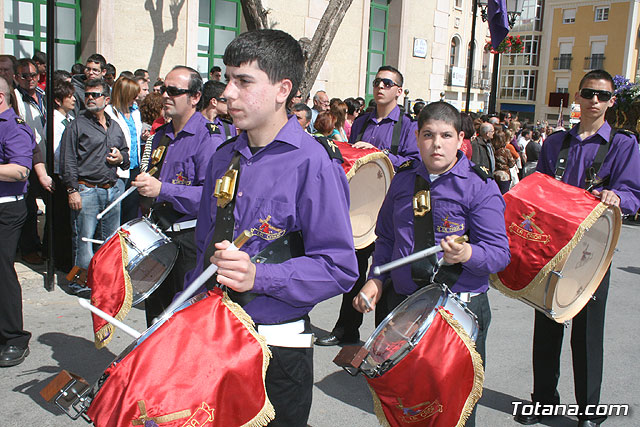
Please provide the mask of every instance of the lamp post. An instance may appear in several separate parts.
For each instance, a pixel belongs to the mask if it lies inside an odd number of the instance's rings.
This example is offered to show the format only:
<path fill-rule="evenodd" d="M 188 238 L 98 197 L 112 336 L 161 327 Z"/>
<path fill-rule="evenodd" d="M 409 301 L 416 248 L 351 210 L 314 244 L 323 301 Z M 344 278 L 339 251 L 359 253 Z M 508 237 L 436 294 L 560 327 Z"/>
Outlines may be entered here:
<path fill-rule="evenodd" d="M 488 109 L 490 113 L 496 112 L 496 102 L 498 87 L 498 73 L 500 61 L 500 53 L 494 53 L 491 83 L 491 86 Z M 522 12 L 524 0 L 506 0 L 509 27 L 512 28 Z M 473 0 L 478 1 L 478 5 L 481 9 L 481 15 L 483 22 L 486 22 L 488 18 L 488 0 Z"/>

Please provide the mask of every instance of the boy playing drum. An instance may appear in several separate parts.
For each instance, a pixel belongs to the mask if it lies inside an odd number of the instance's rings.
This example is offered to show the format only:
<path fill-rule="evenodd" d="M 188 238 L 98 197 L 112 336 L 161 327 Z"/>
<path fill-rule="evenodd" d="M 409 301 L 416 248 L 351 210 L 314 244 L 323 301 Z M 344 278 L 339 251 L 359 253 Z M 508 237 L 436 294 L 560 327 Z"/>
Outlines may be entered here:
<path fill-rule="evenodd" d="M 389 312 L 419 288 L 433 281 L 445 284 L 464 301 L 468 301 L 466 306 L 478 317 L 479 329 L 476 347 L 484 362 L 486 336 L 491 317 L 489 302 L 486 293 L 489 286 L 489 275 L 501 271 L 509 262 L 510 256 L 504 221 L 505 204 L 497 186 L 480 168 L 472 164 L 459 149 L 463 140 L 460 115 L 456 108 L 446 102 L 434 102 L 425 107 L 418 116 L 417 144 L 423 162 L 411 161 L 400 167 L 392 182 L 378 217 L 376 229 L 377 239 L 372 268 L 406 256 L 439 242 L 443 249 L 440 261 L 451 265 L 438 267 L 436 257 L 398 268 L 387 274 L 376 276 L 372 273 L 361 291 L 375 306 L 385 291 L 384 309 Z M 353 301 L 354 308 L 364 313 L 373 310 L 359 294 Z M 470 243 L 455 243 L 454 238 L 464 234 L 468 235 Z M 473 413 L 466 425 L 474 425 Z"/>

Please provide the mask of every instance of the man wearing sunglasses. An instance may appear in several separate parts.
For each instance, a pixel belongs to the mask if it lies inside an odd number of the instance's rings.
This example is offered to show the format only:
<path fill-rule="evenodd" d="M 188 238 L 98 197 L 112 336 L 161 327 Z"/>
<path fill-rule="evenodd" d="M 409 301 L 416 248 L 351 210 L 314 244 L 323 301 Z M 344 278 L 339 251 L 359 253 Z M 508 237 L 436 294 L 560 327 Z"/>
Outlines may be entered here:
<path fill-rule="evenodd" d="M 169 72 L 161 88 L 165 116 L 172 121 L 158 128 L 152 140 L 152 153 L 148 169 L 156 168 L 156 172 L 151 175 L 147 173 L 140 174 L 132 184 L 146 200 L 147 206 L 151 206 L 153 219 L 179 247 L 178 258 L 169 274 L 156 290 L 145 302 L 147 325 L 151 325 L 154 318 L 161 314 L 168 306 L 177 292 L 182 291 L 185 273 L 195 267 L 196 257 L 196 245 L 194 234 L 204 180 L 209 162 L 216 149 L 224 140 L 220 130 L 211 123 L 201 114 L 197 112 L 197 107 L 202 95 L 202 78 L 196 70 L 185 66 L 178 66 Z"/>
<path fill-rule="evenodd" d="M 203 92 L 200 112 L 208 121 L 214 124 L 221 133 L 223 140 L 226 140 L 237 135 L 237 131 L 228 113 L 227 100 L 222 95 L 227 85 L 220 81 L 210 80 L 203 84 Z"/>
<path fill-rule="evenodd" d="M 107 71 L 107 63 L 105 58 L 101 54 L 95 53 L 88 57 L 85 63 L 84 74 L 80 74 L 72 76 L 72 83 L 75 89 L 76 103 L 74 112 L 74 116 L 78 116 L 80 111 L 85 110 L 85 100 L 84 91 L 85 83 L 89 80 L 99 78 L 105 78 Z"/>
<path fill-rule="evenodd" d="M 606 110 L 614 105 L 614 84 L 611 75 L 603 70 L 595 70 L 586 74 L 580 82 L 575 98 L 581 109 L 581 122 L 568 132 L 556 132 L 549 136 L 543 144 L 537 166 L 538 171 L 557 178 L 568 184 L 587 189 L 607 205 L 620 207 L 625 214 L 635 213 L 640 207 L 640 155 L 635 135 L 622 131 L 614 132 L 605 119 Z M 572 321 L 571 351 L 573 360 L 576 400 L 581 410 L 578 426 L 596 426 L 605 420 L 606 416 L 584 414 L 587 405 L 598 405 L 603 371 L 603 340 L 605 309 L 610 277 L 610 269 L 604 277 L 592 299 Z M 543 405 L 561 403 L 557 389 L 564 324 L 555 322 L 536 310 L 535 315 L 533 346 L 533 360 L 534 382 L 532 400 Z M 541 421 L 543 416 L 535 414 L 531 415 L 516 414 L 515 419 L 522 424 L 533 424 Z M 561 164 L 567 164 L 562 172 Z"/>
<path fill-rule="evenodd" d="M 391 66 L 383 66 L 379 68 L 373 83 L 373 91 L 376 108 L 371 112 L 362 114 L 355 120 L 352 126 L 349 142 L 356 148 L 377 148 L 388 156 L 396 170 L 400 165 L 409 160 L 420 159 L 416 141 L 417 124 L 398 107 L 398 99 L 402 93 L 403 77 L 399 70 Z M 359 329 L 363 320 L 363 314 L 354 309 L 352 305 L 353 298 L 359 293 L 366 280 L 368 267 L 368 260 L 373 252 L 374 243 L 367 247 L 356 251 L 359 269 L 359 279 L 349 293 L 343 295 L 339 317 L 330 335 L 316 340 L 316 345 L 329 346 L 344 343 L 356 343 L 360 340 Z"/>

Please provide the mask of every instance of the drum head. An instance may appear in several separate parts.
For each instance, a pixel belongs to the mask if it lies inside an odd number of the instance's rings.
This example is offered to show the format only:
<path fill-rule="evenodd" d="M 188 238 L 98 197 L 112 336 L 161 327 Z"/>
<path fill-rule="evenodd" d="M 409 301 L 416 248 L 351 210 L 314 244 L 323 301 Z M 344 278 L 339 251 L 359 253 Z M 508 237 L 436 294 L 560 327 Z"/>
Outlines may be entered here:
<path fill-rule="evenodd" d="M 385 372 L 399 362 L 420 340 L 431 324 L 436 313 L 435 308 L 443 305 L 446 298 L 446 294 L 443 288 L 438 285 L 430 285 L 420 289 L 404 301 L 392 311 L 376 329 L 364 346 L 369 353 L 361 367 L 362 371 L 368 375 L 374 371 L 379 375 Z"/>
<path fill-rule="evenodd" d="M 127 268 L 130 276 L 133 290 L 133 298 L 132 305 L 136 305 L 145 299 L 159 286 L 169 273 L 177 258 L 178 252 L 178 246 L 173 242 L 169 242 L 156 247 L 145 257 L 141 259 L 134 265 L 130 264 Z"/>
<path fill-rule="evenodd" d="M 581 311 L 596 290 L 607 271 L 619 236 L 621 225 L 620 212 L 612 209 L 607 209 L 585 233 L 583 237 L 569 255 L 561 269 L 561 276 L 551 275 L 551 289 L 556 289 L 546 297 L 553 300 L 547 302 L 547 306 L 553 309 L 552 317 L 558 322 L 563 322 L 572 318 Z"/>
<path fill-rule="evenodd" d="M 393 176 L 393 169 L 387 157 L 374 159 L 359 167 L 349 181 L 350 193 L 350 209 L 349 213 L 352 227 L 355 249 L 361 249 L 366 247 L 375 241 L 375 227 L 378 214 Z"/>

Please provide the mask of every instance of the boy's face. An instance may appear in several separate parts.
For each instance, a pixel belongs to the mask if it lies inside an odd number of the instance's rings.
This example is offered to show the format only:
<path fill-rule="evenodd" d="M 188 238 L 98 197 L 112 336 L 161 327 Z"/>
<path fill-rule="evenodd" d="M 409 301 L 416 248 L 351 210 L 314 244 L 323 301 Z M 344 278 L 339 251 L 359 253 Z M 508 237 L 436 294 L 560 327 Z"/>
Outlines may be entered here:
<path fill-rule="evenodd" d="M 582 92 L 591 92 L 589 89 L 597 91 L 606 91 L 611 95 L 614 89 L 609 81 L 602 79 L 590 79 L 585 82 L 575 96 L 576 100 L 580 106 L 581 116 L 593 120 L 604 116 L 606 110 L 614 105 L 615 101 L 615 97 L 611 97 L 610 99 L 605 101 L 600 99 L 599 95 L 593 95 L 589 98 L 581 96 L 587 94 Z"/>
<path fill-rule="evenodd" d="M 379 79 L 383 80 L 377 85 L 374 84 L 373 91 L 374 98 L 377 104 L 386 105 L 393 102 L 397 102 L 398 97 L 402 94 L 402 87 L 398 85 L 398 76 L 393 71 L 384 70 L 377 73 L 375 80 Z M 383 82 L 389 79 L 393 84 L 388 87 Z"/>
<path fill-rule="evenodd" d="M 228 111 L 237 127 L 249 132 L 270 126 L 278 115 L 280 111 L 284 111 L 287 99 L 292 87 L 291 80 L 285 79 L 275 83 L 271 83 L 266 73 L 258 68 L 257 62 L 253 61 L 237 67 L 227 66 L 225 76 L 228 82 L 222 97 L 226 98 Z"/>
<path fill-rule="evenodd" d="M 417 143 L 422 160 L 430 174 L 441 174 L 447 171 L 453 167 L 457 160 L 457 151 L 461 146 L 464 136 L 463 132 L 457 133 L 453 125 L 440 120 L 430 120 L 423 124 L 421 128 L 416 131 Z"/>

